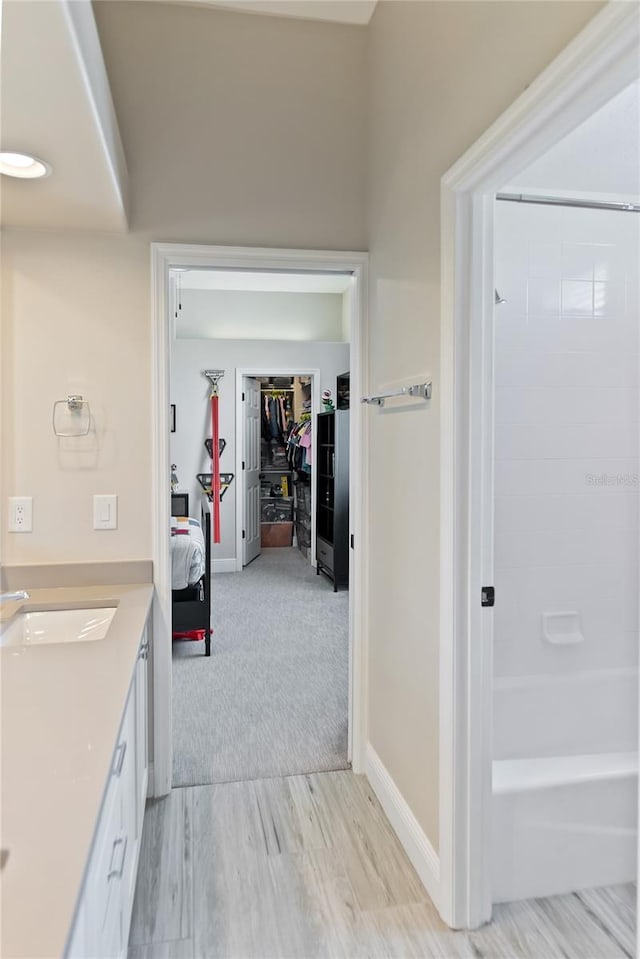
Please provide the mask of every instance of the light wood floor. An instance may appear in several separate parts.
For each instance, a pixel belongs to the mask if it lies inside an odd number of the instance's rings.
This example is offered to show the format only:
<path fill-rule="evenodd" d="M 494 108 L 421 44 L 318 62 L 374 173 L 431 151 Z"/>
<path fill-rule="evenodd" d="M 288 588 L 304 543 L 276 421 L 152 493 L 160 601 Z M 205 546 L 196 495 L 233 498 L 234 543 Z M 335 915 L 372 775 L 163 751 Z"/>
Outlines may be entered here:
<path fill-rule="evenodd" d="M 634 956 L 635 888 L 624 886 L 496 907 L 492 924 L 473 933 L 451 932 L 440 920 L 365 779 L 348 771 L 177 789 L 167 798 L 148 804 L 130 939 L 129 959 L 244 959 L 248 957 L 329 957 L 447 959 L 491 957 L 545 959 L 609 959 Z"/>

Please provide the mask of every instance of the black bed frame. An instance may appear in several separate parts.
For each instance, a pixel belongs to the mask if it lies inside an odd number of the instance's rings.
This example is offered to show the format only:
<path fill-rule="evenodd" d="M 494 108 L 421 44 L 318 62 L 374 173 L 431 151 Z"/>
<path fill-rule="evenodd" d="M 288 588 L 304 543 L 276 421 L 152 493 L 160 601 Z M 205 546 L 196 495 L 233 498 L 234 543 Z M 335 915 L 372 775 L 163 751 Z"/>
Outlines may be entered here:
<path fill-rule="evenodd" d="M 210 656 L 211 652 L 211 509 L 207 496 L 203 495 L 201 499 L 201 520 L 205 544 L 205 572 L 197 584 L 188 586 L 185 590 L 172 590 L 172 631 L 177 632 L 188 632 L 196 630 L 205 630 L 205 656 Z"/>

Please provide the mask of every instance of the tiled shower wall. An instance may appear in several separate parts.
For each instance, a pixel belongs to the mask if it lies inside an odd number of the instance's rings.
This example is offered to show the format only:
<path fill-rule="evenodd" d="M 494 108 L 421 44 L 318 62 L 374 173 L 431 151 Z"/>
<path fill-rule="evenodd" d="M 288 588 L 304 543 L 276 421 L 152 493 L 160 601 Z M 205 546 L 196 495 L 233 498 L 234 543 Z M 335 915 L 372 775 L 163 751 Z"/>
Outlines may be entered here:
<path fill-rule="evenodd" d="M 586 671 L 634 668 L 638 659 L 638 436 L 639 424 L 638 371 L 639 323 L 638 276 L 640 218 L 639 214 L 497 202 L 495 285 L 506 302 L 495 310 L 495 582 L 496 588 L 494 664 L 495 677 L 539 677 L 539 683 L 578 676 Z M 543 614 L 553 614 L 546 623 L 556 644 L 544 636 Z"/>

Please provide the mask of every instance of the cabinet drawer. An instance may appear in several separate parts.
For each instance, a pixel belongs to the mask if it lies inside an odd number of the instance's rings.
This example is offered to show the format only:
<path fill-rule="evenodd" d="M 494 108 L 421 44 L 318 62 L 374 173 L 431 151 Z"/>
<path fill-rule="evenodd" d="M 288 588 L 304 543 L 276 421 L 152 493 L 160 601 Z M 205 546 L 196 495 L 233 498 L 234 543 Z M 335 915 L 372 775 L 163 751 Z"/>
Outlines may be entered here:
<path fill-rule="evenodd" d="M 92 949 L 90 955 L 98 957 L 122 955 L 124 947 L 123 936 L 123 902 L 129 894 L 135 855 L 135 701 L 134 696 L 130 694 L 113 758 L 105 802 L 101 814 L 85 889 L 86 913 L 89 937 L 94 936 L 94 942 L 86 942 Z"/>
<path fill-rule="evenodd" d="M 121 733 L 121 741 L 128 743 L 120 776 L 120 784 L 122 799 L 122 832 L 126 845 L 120 871 L 120 880 L 122 884 L 125 903 L 133 898 L 135 878 L 134 871 L 137 849 L 138 813 L 137 809 L 138 799 L 136 776 L 136 717 L 135 684 L 131 691 Z"/>
<path fill-rule="evenodd" d="M 327 568 L 332 571 L 333 570 L 334 548 L 318 537 L 317 544 L 317 559 Z"/>

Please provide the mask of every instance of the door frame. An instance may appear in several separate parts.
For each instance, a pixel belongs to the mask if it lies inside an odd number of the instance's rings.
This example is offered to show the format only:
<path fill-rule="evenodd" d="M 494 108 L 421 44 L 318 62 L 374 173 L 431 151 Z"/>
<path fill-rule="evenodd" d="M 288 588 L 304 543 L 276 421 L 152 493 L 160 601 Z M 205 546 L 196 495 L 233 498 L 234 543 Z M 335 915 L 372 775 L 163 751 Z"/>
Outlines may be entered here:
<path fill-rule="evenodd" d="M 481 586 L 493 584 L 493 317 L 494 281 L 493 258 L 495 193 L 639 75 L 640 19 L 636 3 L 609 3 L 443 177 L 441 185 L 441 507 L 440 744 L 440 912 L 453 928 L 475 928 L 490 919 L 492 908 L 491 872 L 493 636 L 493 612 L 480 606 Z"/>
<path fill-rule="evenodd" d="M 356 547 L 350 551 L 350 571 L 349 610 L 352 638 L 349 656 L 352 681 L 349 690 L 350 703 L 349 752 L 354 772 L 359 773 L 364 770 L 364 748 L 366 743 L 367 583 L 367 451 L 364 407 L 356 400 L 368 391 L 366 363 L 367 344 L 368 254 L 363 252 L 296 250 L 153 242 L 150 246 L 151 272 L 152 374 L 151 378 L 152 550 L 154 583 L 152 666 L 153 714 L 153 763 L 150 769 L 150 795 L 157 797 L 169 794 L 172 784 L 172 716 L 171 575 L 169 542 L 170 490 L 169 418 L 170 412 L 170 360 L 173 326 L 170 316 L 171 293 L 169 271 L 173 268 L 202 268 L 289 272 L 344 274 L 350 276 L 349 302 L 352 394 L 354 398 L 350 445 L 350 527 Z"/>
<path fill-rule="evenodd" d="M 236 476 L 242 477 L 243 473 L 242 467 L 244 444 L 244 418 L 242 414 L 242 397 L 244 377 L 274 376 L 283 377 L 310 376 L 312 381 L 311 395 L 312 399 L 312 407 L 311 412 L 313 429 L 316 430 L 316 418 L 320 408 L 320 370 L 316 368 L 310 369 L 266 367 L 236 368 L 235 400 L 236 404 L 235 433 L 236 451 Z M 244 528 L 245 500 L 243 485 L 242 495 L 236 497 L 236 570 L 240 573 L 243 569 L 243 550 L 242 533 Z M 312 521 L 311 536 L 311 565 L 316 568 L 316 544 L 315 540 L 317 491 L 315 482 L 311 482 L 311 517 Z M 352 640 L 350 635 L 349 639 L 350 645 Z"/>

